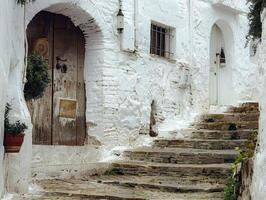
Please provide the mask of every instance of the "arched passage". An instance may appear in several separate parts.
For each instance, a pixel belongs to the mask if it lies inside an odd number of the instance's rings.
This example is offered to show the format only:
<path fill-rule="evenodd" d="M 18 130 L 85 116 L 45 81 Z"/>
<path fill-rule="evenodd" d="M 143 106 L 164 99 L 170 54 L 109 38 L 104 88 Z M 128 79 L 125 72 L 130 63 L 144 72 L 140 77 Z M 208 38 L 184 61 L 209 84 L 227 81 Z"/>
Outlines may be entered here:
<path fill-rule="evenodd" d="M 102 117 L 98 114 L 102 112 L 95 105 L 97 100 L 97 105 L 101 105 L 102 97 L 101 92 L 101 87 L 94 88 L 95 81 L 101 80 L 102 70 L 98 60 L 103 58 L 102 48 L 103 44 L 101 30 L 96 22 L 96 20 L 76 4 L 68 3 L 58 3 L 50 6 L 48 0 L 44 5 L 38 4 L 38 8 L 35 8 L 36 14 L 29 13 L 30 18 L 27 32 L 28 36 L 29 52 L 36 51 L 36 44 L 45 45 L 47 46 L 46 56 L 51 68 L 52 85 L 47 90 L 48 93 L 35 106 L 37 112 L 32 111 L 33 133 L 33 140 L 34 144 L 82 145 L 85 141 L 86 130 L 86 126 L 88 119 L 93 117 L 94 121 Z M 40 11 L 40 5 L 44 7 Z M 42 17 L 42 21 L 37 19 Z M 45 112 L 49 113 L 43 115 Z"/>
<path fill-rule="evenodd" d="M 232 32 L 229 26 L 225 23 L 221 21 L 217 21 L 213 26 L 211 31 L 210 48 L 210 65 L 209 88 L 209 97 L 210 105 L 230 105 L 233 101 L 232 76 L 232 67 L 234 50 L 233 49 L 233 41 L 232 36 L 233 38 Z"/>

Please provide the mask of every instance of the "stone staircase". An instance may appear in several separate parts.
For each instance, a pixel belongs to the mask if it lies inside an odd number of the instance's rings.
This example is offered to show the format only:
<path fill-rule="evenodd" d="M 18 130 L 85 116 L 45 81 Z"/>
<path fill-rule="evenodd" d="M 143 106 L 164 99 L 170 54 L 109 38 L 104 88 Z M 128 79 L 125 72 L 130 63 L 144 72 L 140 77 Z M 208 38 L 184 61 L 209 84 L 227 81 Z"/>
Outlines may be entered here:
<path fill-rule="evenodd" d="M 235 147 L 245 148 L 250 134 L 258 129 L 258 125 L 259 111 L 257 103 L 245 103 L 237 107 L 232 107 L 226 112 L 222 114 L 206 114 L 202 115 L 199 122 L 194 124 L 183 132 L 189 133 L 189 137 L 182 139 L 156 139 L 152 147 L 144 147 L 125 151 L 123 154 L 123 160 L 112 163 L 111 169 L 103 175 L 99 175 L 85 178 L 81 180 L 41 180 L 36 183 L 43 188 L 38 194 L 29 194 L 13 199 L 109 199 L 113 200 L 121 199 L 140 200 L 144 199 L 173 200 L 219 200 L 223 199 L 223 190 L 226 182 L 231 172 L 230 167 L 236 156 Z"/>

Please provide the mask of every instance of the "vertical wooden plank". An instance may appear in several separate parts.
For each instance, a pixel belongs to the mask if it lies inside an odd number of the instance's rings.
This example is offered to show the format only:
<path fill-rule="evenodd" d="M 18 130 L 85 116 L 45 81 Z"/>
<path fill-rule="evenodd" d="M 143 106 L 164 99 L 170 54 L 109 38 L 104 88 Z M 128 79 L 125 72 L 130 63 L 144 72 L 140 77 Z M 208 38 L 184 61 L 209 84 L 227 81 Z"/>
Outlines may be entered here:
<path fill-rule="evenodd" d="M 52 83 L 50 83 L 44 92 L 44 96 L 40 99 L 28 102 L 27 104 L 31 114 L 33 126 L 33 144 L 40 144 L 47 145 L 51 144 L 51 138 L 52 134 L 51 129 L 52 105 L 51 100 L 52 102 Z M 48 12 L 40 12 L 32 21 L 29 25 L 27 31 L 27 35 L 29 46 L 29 54 L 33 53 L 37 49 L 40 44 L 36 42 L 40 37 L 43 41 L 46 39 L 48 40 L 49 46 L 45 51 L 38 51 L 39 54 L 47 58 L 49 65 L 49 74 L 52 75 L 52 52 L 51 54 L 52 47 L 52 43 L 53 37 L 52 39 L 51 22 L 51 18 Z"/>
<path fill-rule="evenodd" d="M 82 32 L 78 28 L 77 33 L 77 45 L 78 43 L 77 54 L 78 58 L 77 61 L 77 91 L 77 100 L 78 104 L 77 113 L 77 126 L 76 130 L 77 136 L 77 145 L 83 145 L 85 140 L 86 135 L 86 131 L 85 108 L 86 104 L 85 91 L 84 72 L 84 68 L 85 50 L 85 40 Z"/>
<path fill-rule="evenodd" d="M 55 15 L 54 28 L 54 78 L 53 101 L 53 145 L 76 145 L 76 119 L 74 119 L 59 117 L 60 100 L 65 99 L 76 100 L 77 98 L 76 94 L 77 88 L 77 44 L 75 28 L 72 22 L 67 18 L 61 15 Z M 67 69 L 66 73 L 62 72 L 62 68 L 56 68 L 57 63 L 61 66 L 66 65 Z M 60 61 L 56 60 L 60 57 Z"/>

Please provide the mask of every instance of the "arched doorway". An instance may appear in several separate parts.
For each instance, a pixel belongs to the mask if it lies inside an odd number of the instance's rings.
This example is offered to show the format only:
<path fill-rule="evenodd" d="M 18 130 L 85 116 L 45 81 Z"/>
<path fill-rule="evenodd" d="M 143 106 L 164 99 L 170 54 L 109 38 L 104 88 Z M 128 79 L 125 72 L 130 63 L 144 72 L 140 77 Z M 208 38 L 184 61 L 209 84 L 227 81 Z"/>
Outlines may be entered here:
<path fill-rule="evenodd" d="M 231 50 L 227 44 L 227 42 L 231 42 L 225 40 L 226 38 L 222 29 L 216 23 L 212 28 L 211 34 L 210 49 L 210 66 L 209 89 L 209 97 L 210 105 L 229 105 L 232 101 L 232 95 L 230 87 L 232 87 L 231 82 L 232 84 L 231 77 L 231 60 L 229 55 Z"/>
<path fill-rule="evenodd" d="M 27 36 L 29 47 L 29 54 L 35 52 L 41 55 L 48 61 L 50 69 L 51 82 L 42 98 L 31 103 L 30 108 L 33 126 L 33 144 L 52 145 L 83 145 L 86 136 L 85 103 L 84 65 L 85 49 L 85 40 L 81 30 L 73 24 L 71 20 L 66 16 L 45 11 L 40 11 L 33 19 L 28 26 L 27 31 Z"/>

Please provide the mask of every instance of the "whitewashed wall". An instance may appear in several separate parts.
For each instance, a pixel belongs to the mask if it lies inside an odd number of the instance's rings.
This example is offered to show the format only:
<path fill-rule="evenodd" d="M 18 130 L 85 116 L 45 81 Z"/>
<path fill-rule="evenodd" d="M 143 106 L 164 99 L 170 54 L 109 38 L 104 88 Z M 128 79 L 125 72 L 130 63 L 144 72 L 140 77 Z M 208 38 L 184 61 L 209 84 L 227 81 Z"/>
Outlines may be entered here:
<path fill-rule="evenodd" d="M 261 114 L 260 115 L 259 132 L 258 145 L 257 150 L 254 162 L 254 172 L 252 186 L 252 199 L 256 200 L 265 199 L 266 183 L 266 127 L 266 93 L 265 89 L 266 85 L 266 50 L 266 11 L 264 8 L 264 12 L 262 14 L 262 24 L 263 30 L 262 37 L 262 41 L 259 47 L 259 52 L 258 58 L 257 56 L 260 71 L 260 75 L 261 79 L 262 87 L 259 87 L 261 96 L 260 99 L 260 110 Z"/>
<path fill-rule="evenodd" d="M 30 179 L 31 151 L 31 128 L 30 117 L 26 107 L 23 95 L 23 88 L 22 84 L 24 68 L 24 42 L 25 34 L 24 36 L 23 8 L 17 5 L 14 1 L 5 0 L 1 1 L 0 12 L 0 24 L 2 28 L 0 35 L 0 65 L 1 71 L 0 80 L 0 108 L 1 112 L 0 121 L 1 125 L 0 126 L 0 153 L 0 197 L 6 188 L 3 186 L 6 185 L 11 190 L 15 192 L 23 191 L 27 191 L 29 179 Z M 10 103 L 13 109 L 10 114 L 11 121 L 20 120 L 26 123 L 30 127 L 27 131 L 23 146 L 19 155 L 11 155 L 4 154 L 3 143 L 3 132 L 4 112 L 6 101 Z"/>
<path fill-rule="evenodd" d="M 230 103 L 234 104 L 241 100 L 253 100 L 255 95 L 251 92 L 256 80 L 255 73 L 257 68 L 249 62 L 249 49 L 245 47 L 245 36 L 247 32 L 247 20 L 243 8 L 245 3 L 234 3 L 232 8 L 228 6 L 228 2 L 220 2 L 224 7 L 216 6 L 217 2 L 193 1 L 171 0 L 167 4 L 162 0 L 153 1 L 149 0 L 141 1 L 122 2 L 125 15 L 125 31 L 121 39 L 116 30 L 115 23 L 115 18 L 118 8 L 118 1 L 114 0 L 110 1 L 55 0 L 39 1 L 28 5 L 26 11 L 26 25 L 33 18 L 35 14 L 44 9 L 69 16 L 76 25 L 80 25 L 87 36 L 85 71 L 87 98 L 87 110 L 86 114 L 88 126 L 88 134 L 95 137 L 100 141 L 106 144 L 118 145 L 129 143 L 124 141 L 131 137 L 136 138 L 141 128 L 147 128 L 149 124 L 150 103 L 155 100 L 162 119 L 172 119 L 186 113 L 187 107 L 195 108 L 198 113 L 208 109 L 209 59 L 210 33 L 212 27 L 216 22 L 224 28 L 225 36 L 231 34 L 233 52 L 229 55 L 232 61 L 232 84 L 229 95 L 234 97 Z M 169 26 L 176 29 L 175 50 L 173 59 L 169 60 L 149 55 L 150 39 L 150 26 L 152 20 Z M 182 71 L 184 67 L 188 67 L 192 76 L 186 88 L 181 86 Z M 86 27 L 87 18 L 93 19 L 93 29 Z M 137 53 L 129 53 L 125 51 L 121 51 L 120 46 L 124 49 L 128 49 Z M 100 31 L 100 34 L 96 34 L 94 28 Z M 136 27 L 136 34 L 133 32 Z"/>
<path fill-rule="evenodd" d="M 249 62 L 249 48 L 245 48 L 245 36 L 248 28 L 245 13 L 246 5 L 242 2 L 235 0 L 233 5 L 225 1 L 218 1 L 168 0 L 166 4 L 164 0 L 148 0 L 122 1 L 125 18 L 125 30 L 122 36 L 118 35 L 116 29 L 116 14 L 118 10 L 118 0 L 38 0 L 26 6 L 25 26 L 39 11 L 44 10 L 63 14 L 70 17 L 76 25 L 80 25 L 86 36 L 86 49 L 85 72 L 87 103 L 86 117 L 88 129 L 88 146 L 94 156 L 83 155 L 78 159 L 89 159 L 88 163 L 96 163 L 106 158 L 114 147 L 121 149 L 146 144 L 149 138 L 138 133 L 148 133 L 151 107 L 151 102 L 155 100 L 159 118 L 159 123 L 160 136 L 166 136 L 166 131 L 174 131 L 193 119 L 193 113 L 207 112 L 209 104 L 209 58 L 210 36 L 212 27 L 216 22 L 224 28 L 225 35 L 231 35 L 231 44 L 233 51 L 230 55 L 232 66 L 232 83 L 228 96 L 233 97 L 230 103 L 234 104 L 242 100 L 257 100 L 257 94 L 252 92 L 256 85 L 256 78 L 257 68 Z M 0 23 L 2 27 L 7 27 L 0 37 L 1 50 L 0 59 L 0 65 L 5 73 L 1 73 L 0 95 L 1 101 L 0 107 L 3 111 L 7 93 L 9 93 L 9 98 L 14 97 L 14 103 L 19 115 L 14 117 L 30 120 L 22 95 L 22 82 L 21 73 L 23 69 L 24 44 L 23 21 L 23 9 L 16 5 L 10 0 L 1 1 L 0 12 Z M 175 29 L 176 33 L 174 42 L 175 50 L 173 59 L 169 60 L 149 55 L 150 39 L 150 26 L 152 20 L 169 26 Z M 8 160 L 7 168 L 12 170 L 12 177 L 7 177 L 10 191 L 24 192 L 28 181 L 26 172 L 30 172 L 31 145 L 29 132 L 27 141 L 23 145 L 24 149 L 19 156 Z M 33 164 L 49 160 L 46 156 L 42 159 L 43 147 L 34 146 Z M 185 68 L 188 68 L 190 77 L 188 83 L 184 86 L 182 75 Z M 63 148 L 54 149 L 62 156 L 68 153 Z M 94 145 L 96 140 L 101 143 L 100 147 Z M 20 171 L 22 165 L 28 166 Z M 6 92 L 9 87 L 11 92 Z M 15 184 L 16 181 L 22 184 Z M 22 158 L 26 160 L 21 162 Z"/>

